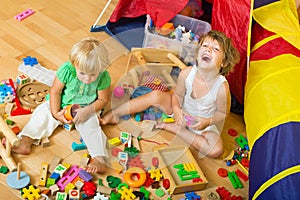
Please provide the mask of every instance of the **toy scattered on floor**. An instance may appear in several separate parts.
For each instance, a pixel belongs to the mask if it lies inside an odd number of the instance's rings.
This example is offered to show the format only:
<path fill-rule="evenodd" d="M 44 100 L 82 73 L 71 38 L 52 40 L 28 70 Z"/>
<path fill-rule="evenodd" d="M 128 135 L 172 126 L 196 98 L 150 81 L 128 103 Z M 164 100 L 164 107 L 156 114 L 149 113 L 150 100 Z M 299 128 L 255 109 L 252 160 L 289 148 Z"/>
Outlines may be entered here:
<path fill-rule="evenodd" d="M 28 9 L 20 13 L 14 17 L 16 20 L 21 21 L 26 18 L 35 13 L 36 12 L 31 9 Z"/>
<path fill-rule="evenodd" d="M 8 81 L 4 81 L 4 80 L 0 82 L 0 104 L 9 103 L 13 102 L 13 101 L 15 98 L 15 91 L 9 83 Z"/>
<path fill-rule="evenodd" d="M 28 65 L 33 66 L 37 64 L 38 64 L 37 58 L 29 56 L 25 57 L 27 58 L 23 58 L 23 61 L 25 65 Z"/>
<path fill-rule="evenodd" d="M 47 96 L 50 92 L 50 88 L 48 85 L 38 82 L 30 82 L 21 85 L 20 84 L 17 90 L 17 95 L 22 105 L 33 109 L 37 107 L 39 105 L 46 101 L 46 94 Z"/>
<path fill-rule="evenodd" d="M 22 115 L 31 114 L 31 110 L 27 109 L 25 109 L 22 107 L 17 95 L 16 95 L 15 99 L 16 109 L 11 112 L 10 115 L 13 116 Z M 9 83 L 13 89 L 15 92 L 16 90 L 14 84 L 12 80 L 13 79 L 9 79 Z"/>
<path fill-rule="evenodd" d="M 21 171 L 20 167 L 21 169 L 20 163 L 18 163 L 17 171 L 15 171 L 9 174 L 6 178 L 6 182 L 9 187 L 16 189 L 20 189 L 25 187 L 30 183 L 30 179 L 29 175 L 25 172 Z"/>

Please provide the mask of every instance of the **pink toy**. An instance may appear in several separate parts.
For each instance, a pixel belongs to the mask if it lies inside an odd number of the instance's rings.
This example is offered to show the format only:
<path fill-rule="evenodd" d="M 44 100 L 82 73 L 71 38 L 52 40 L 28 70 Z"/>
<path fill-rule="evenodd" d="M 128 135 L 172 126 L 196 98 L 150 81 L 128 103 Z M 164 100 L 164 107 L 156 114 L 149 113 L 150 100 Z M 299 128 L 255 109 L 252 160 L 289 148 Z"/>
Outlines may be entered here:
<path fill-rule="evenodd" d="M 36 12 L 30 9 L 28 9 L 19 14 L 14 17 L 16 19 L 20 21 L 21 21 L 31 15 L 35 13 Z"/>
<path fill-rule="evenodd" d="M 123 87 L 119 86 L 118 86 L 114 88 L 113 93 L 115 97 L 119 98 L 123 96 L 125 92 Z"/>

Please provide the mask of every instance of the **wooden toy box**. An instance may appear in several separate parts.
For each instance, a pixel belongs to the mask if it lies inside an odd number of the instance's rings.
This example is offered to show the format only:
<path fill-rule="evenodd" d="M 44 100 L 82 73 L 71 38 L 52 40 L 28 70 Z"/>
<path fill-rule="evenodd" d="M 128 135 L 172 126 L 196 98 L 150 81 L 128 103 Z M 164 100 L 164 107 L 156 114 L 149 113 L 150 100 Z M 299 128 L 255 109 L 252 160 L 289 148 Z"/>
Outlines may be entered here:
<path fill-rule="evenodd" d="M 170 147 L 159 149 L 154 153 L 159 159 L 159 167 L 165 179 L 169 179 L 170 183 L 170 194 L 176 194 L 194 191 L 205 189 L 208 182 L 206 178 L 198 164 L 192 154 L 188 147 L 184 146 L 174 146 Z M 195 170 L 197 174 L 184 176 L 191 179 L 191 176 L 199 176 L 202 182 L 195 182 L 193 183 L 192 179 L 188 180 L 182 180 L 178 174 L 179 169 L 181 172 L 188 172 L 186 171 L 195 172 Z M 180 169 L 174 167 L 174 166 L 182 165 L 187 166 L 189 170 Z"/>

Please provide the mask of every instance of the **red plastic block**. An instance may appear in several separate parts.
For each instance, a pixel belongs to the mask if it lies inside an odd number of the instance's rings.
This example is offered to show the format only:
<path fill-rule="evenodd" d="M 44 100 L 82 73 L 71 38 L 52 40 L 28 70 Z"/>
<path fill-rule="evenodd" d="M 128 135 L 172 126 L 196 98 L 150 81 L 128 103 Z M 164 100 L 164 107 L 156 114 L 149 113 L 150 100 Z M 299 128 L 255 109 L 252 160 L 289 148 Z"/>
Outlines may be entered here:
<path fill-rule="evenodd" d="M 36 12 L 30 9 L 28 9 L 19 14 L 14 17 L 16 19 L 20 21 L 21 21 L 31 15 L 35 13 Z"/>

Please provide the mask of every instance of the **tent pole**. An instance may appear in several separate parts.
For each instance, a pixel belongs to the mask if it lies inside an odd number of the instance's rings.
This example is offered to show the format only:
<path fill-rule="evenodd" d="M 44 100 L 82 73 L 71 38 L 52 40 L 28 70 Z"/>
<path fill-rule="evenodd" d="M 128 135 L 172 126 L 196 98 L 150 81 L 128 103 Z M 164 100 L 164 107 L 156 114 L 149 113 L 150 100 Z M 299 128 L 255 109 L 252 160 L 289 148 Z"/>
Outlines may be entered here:
<path fill-rule="evenodd" d="M 111 0 L 109 0 L 106 4 L 102 11 L 101 12 L 96 21 L 93 25 L 91 29 L 92 33 L 98 23 L 102 17 L 102 16 L 108 7 L 111 2 Z"/>

